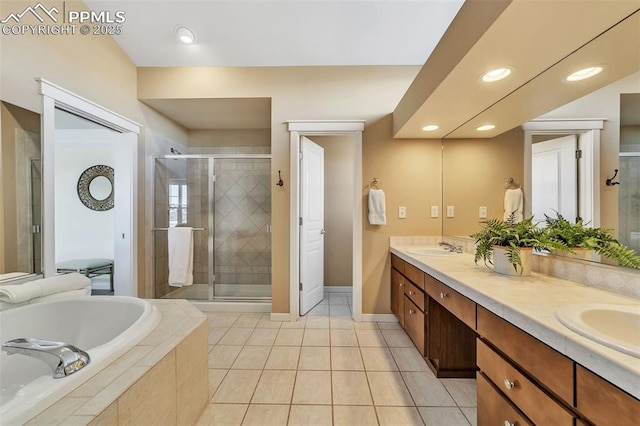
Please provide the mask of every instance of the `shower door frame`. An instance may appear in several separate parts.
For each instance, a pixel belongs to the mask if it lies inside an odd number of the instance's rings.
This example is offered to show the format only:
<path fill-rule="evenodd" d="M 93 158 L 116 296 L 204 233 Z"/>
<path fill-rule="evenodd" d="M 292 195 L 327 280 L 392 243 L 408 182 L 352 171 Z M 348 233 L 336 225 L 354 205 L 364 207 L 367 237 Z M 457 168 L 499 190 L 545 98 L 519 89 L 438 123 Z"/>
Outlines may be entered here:
<path fill-rule="evenodd" d="M 195 300 L 201 302 L 212 302 L 216 301 L 215 288 L 215 263 L 214 259 L 215 253 L 215 248 L 214 244 L 215 236 L 215 184 L 216 180 L 215 163 L 215 159 L 272 159 L 272 154 L 170 154 L 156 157 L 156 159 L 208 159 L 208 213 L 207 222 L 208 256 L 207 260 L 208 274 L 207 280 L 208 290 L 208 299 L 204 300 Z M 266 301 L 263 297 L 221 297 L 217 300 L 238 301 L 250 301 L 254 299 L 260 301 Z M 271 280 L 271 288 L 274 282 Z"/>

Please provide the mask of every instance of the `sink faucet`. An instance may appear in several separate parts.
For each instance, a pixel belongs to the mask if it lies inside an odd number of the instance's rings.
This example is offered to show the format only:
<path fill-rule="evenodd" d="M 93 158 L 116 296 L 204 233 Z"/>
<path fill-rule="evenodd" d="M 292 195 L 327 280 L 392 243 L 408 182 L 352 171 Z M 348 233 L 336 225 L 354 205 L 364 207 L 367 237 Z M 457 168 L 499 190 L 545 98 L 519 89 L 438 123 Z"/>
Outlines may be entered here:
<path fill-rule="evenodd" d="M 440 246 L 446 247 L 450 252 L 455 253 L 462 253 L 462 248 L 461 246 L 457 246 L 454 244 L 453 244 L 446 242 L 442 241 L 437 244 Z"/>
<path fill-rule="evenodd" d="M 6 352 L 10 355 L 15 354 L 21 354 L 33 357 L 46 363 L 53 369 L 53 378 L 61 378 L 72 374 L 86 366 L 90 361 L 89 355 L 85 352 L 72 345 L 62 342 L 50 341 L 31 338 L 18 338 L 2 343 L 2 350 Z"/>

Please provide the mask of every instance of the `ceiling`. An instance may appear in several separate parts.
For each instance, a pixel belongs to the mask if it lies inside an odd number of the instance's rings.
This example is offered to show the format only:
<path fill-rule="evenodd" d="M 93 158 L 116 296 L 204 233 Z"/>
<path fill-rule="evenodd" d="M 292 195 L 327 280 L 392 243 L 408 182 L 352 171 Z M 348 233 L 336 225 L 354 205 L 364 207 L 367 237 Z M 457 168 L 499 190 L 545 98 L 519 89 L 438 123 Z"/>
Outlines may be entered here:
<path fill-rule="evenodd" d="M 92 10 L 126 11 L 126 19 L 122 34 L 113 37 L 137 67 L 198 66 L 304 66 L 353 65 L 423 65 L 463 3 L 463 0 L 255 0 L 200 0 L 196 1 L 160 0 L 84 0 Z M 179 44 L 174 35 L 175 25 L 184 25 L 196 32 L 196 43 L 192 45 Z"/>

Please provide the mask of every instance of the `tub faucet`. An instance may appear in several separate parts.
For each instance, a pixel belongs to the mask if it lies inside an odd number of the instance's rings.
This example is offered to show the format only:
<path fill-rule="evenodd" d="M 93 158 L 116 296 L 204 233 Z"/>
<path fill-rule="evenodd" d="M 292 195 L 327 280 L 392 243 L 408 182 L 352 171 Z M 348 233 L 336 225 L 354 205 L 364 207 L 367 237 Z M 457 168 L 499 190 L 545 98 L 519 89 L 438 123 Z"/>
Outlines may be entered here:
<path fill-rule="evenodd" d="M 31 338 L 19 338 L 7 341 L 2 344 L 2 350 L 6 352 L 10 355 L 15 354 L 21 354 L 33 357 L 46 363 L 53 369 L 53 378 L 61 378 L 72 374 L 86 366 L 90 361 L 89 355 L 85 352 L 72 345 L 62 342 L 50 341 Z"/>

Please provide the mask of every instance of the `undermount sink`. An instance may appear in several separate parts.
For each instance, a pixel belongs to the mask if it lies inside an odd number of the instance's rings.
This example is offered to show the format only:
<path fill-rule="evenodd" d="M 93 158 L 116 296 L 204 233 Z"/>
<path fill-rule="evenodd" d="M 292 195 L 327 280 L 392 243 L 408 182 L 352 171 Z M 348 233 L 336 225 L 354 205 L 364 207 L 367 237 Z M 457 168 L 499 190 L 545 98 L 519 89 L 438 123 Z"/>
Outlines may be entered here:
<path fill-rule="evenodd" d="M 426 256 L 449 256 L 454 255 L 459 253 L 452 252 L 447 249 L 441 247 L 437 247 L 419 247 L 407 250 L 409 254 L 419 255 Z"/>
<path fill-rule="evenodd" d="M 624 353 L 640 358 L 640 305 L 585 304 L 569 306 L 559 309 L 556 313 L 556 317 L 563 325 L 581 335 L 599 343 Z"/>

